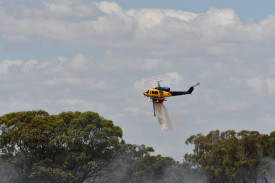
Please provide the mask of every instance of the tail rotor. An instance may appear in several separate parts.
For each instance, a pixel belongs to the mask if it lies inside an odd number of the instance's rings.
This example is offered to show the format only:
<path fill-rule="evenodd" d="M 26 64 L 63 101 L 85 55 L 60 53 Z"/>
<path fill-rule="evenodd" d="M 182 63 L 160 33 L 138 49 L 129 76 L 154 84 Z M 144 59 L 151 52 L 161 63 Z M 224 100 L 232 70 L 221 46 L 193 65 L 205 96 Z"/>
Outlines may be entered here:
<path fill-rule="evenodd" d="M 195 87 L 201 84 L 199 83 L 196 84 L 191 87 Z"/>

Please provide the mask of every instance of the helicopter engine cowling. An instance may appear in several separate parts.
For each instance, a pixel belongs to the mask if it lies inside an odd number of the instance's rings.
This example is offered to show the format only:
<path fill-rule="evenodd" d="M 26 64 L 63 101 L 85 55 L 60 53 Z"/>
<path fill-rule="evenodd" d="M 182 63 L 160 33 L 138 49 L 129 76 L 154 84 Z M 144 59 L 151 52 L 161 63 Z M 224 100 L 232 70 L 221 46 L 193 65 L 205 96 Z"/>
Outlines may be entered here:
<path fill-rule="evenodd" d="M 170 88 L 168 87 L 155 87 L 155 89 L 161 90 L 165 91 L 170 92 Z"/>

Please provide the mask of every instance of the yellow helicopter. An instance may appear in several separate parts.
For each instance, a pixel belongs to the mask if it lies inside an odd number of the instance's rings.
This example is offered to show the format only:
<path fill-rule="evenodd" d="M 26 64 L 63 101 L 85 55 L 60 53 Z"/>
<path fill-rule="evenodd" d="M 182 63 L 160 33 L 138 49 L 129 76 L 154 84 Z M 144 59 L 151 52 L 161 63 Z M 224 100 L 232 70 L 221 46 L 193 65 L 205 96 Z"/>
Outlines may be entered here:
<path fill-rule="evenodd" d="M 174 96 L 183 95 L 192 94 L 194 87 L 200 85 L 200 83 L 198 83 L 195 85 L 191 86 L 188 90 L 189 91 L 170 91 L 170 88 L 168 87 L 161 87 L 160 84 L 161 80 L 159 78 L 155 79 L 157 80 L 158 85 L 157 87 L 148 89 L 147 91 L 143 93 L 144 95 L 145 96 L 150 98 L 153 103 L 154 115 L 155 116 L 156 116 L 155 111 L 154 103 L 162 103 L 167 100 L 165 98 Z"/>

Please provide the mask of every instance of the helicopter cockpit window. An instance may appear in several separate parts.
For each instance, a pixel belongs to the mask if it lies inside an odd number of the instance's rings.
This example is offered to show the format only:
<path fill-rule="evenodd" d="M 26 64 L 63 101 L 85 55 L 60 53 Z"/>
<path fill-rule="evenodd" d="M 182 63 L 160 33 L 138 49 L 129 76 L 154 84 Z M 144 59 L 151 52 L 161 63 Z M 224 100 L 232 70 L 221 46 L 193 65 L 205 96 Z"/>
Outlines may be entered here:
<path fill-rule="evenodd" d="M 152 94 L 155 94 L 155 91 L 152 91 Z"/>
<path fill-rule="evenodd" d="M 155 94 L 158 94 L 158 91 L 155 91 Z"/>

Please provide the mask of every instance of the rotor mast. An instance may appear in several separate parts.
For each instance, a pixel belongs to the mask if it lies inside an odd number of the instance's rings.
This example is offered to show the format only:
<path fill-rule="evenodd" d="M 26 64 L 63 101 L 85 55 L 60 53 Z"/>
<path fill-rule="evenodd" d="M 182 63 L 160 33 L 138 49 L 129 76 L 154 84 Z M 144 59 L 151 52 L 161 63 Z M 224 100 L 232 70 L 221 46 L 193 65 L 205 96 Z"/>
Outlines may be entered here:
<path fill-rule="evenodd" d="M 159 78 L 156 78 L 156 80 L 158 84 L 158 88 L 162 87 L 160 86 L 160 82 L 163 81 Z"/>

